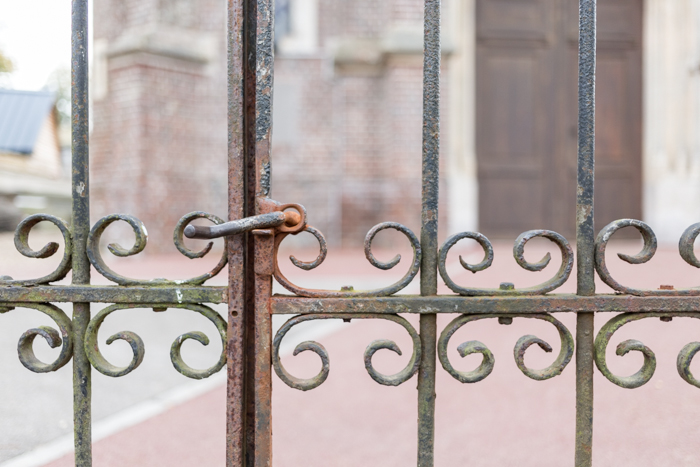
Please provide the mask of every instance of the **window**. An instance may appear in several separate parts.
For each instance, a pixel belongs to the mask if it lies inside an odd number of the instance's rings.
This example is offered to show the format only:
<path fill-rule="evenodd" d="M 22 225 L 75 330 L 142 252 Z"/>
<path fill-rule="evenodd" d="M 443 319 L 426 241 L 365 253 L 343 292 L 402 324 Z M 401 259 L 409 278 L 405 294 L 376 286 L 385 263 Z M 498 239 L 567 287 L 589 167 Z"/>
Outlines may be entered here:
<path fill-rule="evenodd" d="M 316 53 L 318 46 L 318 0 L 276 0 L 275 5 L 275 44 L 277 53 L 284 55 L 304 55 Z"/>

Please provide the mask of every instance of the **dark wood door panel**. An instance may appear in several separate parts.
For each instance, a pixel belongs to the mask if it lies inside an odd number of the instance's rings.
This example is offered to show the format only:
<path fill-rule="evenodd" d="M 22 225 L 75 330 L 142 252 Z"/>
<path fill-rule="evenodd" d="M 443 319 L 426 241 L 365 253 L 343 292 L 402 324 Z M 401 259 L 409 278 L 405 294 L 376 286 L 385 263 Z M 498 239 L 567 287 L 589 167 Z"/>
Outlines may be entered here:
<path fill-rule="evenodd" d="M 514 239 L 513 233 L 518 234 L 531 229 L 541 228 L 545 220 L 544 204 L 545 188 L 542 178 L 504 177 L 497 177 L 493 178 L 483 178 L 480 183 L 479 212 L 484 214 L 480 230 L 490 238 L 503 238 Z"/>
<path fill-rule="evenodd" d="M 641 161 L 642 99 L 641 50 L 629 47 L 625 49 L 598 47 L 596 90 L 596 166 L 601 167 L 638 169 Z M 565 122 L 565 132 L 562 136 L 565 145 L 562 149 L 566 154 L 565 158 L 569 171 L 576 171 L 577 120 L 577 51 L 571 46 L 567 51 L 568 81 L 564 84 L 567 89 L 565 106 L 567 110 L 562 117 Z"/>
<path fill-rule="evenodd" d="M 479 188 L 479 229 L 488 236 L 511 237 L 531 228 L 544 228 L 556 230 L 574 241 L 575 223 L 577 128 L 577 72 L 578 0 L 477 0 L 477 113 L 476 136 Z M 600 228 L 615 218 L 641 216 L 642 62 L 642 0 L 598 0 L 598 59 L 596 91 L 596 227 Z M 539 40 L 531 28 L 541 28 Z M 532 16 L 541 11 L 541 17 Z"/>
<path fill-rule="evenodd" d="M 542 164 L 542 154 L 546 150 L 544 121 L 546 117 L 542 116 L 541 106 L 548 101 L 541 84 L 550 79 L 546 72 L 549 67 L 547 54 L 541 50 L 527 50 L 516 53 L 509 49 L 497 48 L 486 48 L 479 52 L 481 66 L 477 73 L 477 85 L 480 91 L 477 101 L 477 120 L 476 127 L 480 162 L 483 167 L 511 170 L 518 166 L 536 167 Z"/>
<path fill-rule="evenodd" d="M 553 103 L 550 92 L 554 84 L 553 75 L 554 55 L 551 48 L 556 44 L 558 10 L 551 8 L 553 0 L 477 0 L 477 67 L 476 132 L 479 186 L 480 231 L 491 237 L 512 237 L 524 231 L 548 223 L 547 197 L 552 191 L 550 174 L 552 137 L 551 126 Z"/>
<path fill-rule="evenodd" d="M 642 137 L 642 3 L 638 0 L 599 0 L 596 95 L 596 147 L 595 221 L 597 230 L 618 218 L 641 218 Z M 559 211 L 564 217 L 559 221 L 565 225 L 564 231 L 575 232 L 575 191 L 569 187 L 576 187 L 577 114 L 577 42 L 570 42 L 567 46 L 567 58 L 568 78 L 566 84 L 567 90 L 567 106 L 575 110 L 567 112 L 566 118 L 569 134 L 565 141 L 563 164 L 567 172 L 566 181 L 560 190 L 566 190 Z M 619 234 L 619 238 L 634 237 L 635 233 L 626 231 Z"/>
<path fill-rule="evenodd" d="M 638 61 L 639 53 L 635 50 L 611 50 L 601 49 L 598 56 L 596 100 L 596 166 L 602 168 L 624 167 L 634 171 L 639 167 L 641 146 L 641 74 L 635 72 L 641 65 Z"/>
<path fill-rule="evenodd" d="M 631 174 L 626 177 L 611 177 L 597 176 L 595 188 L 595 197 L 594 208 L 596 229 L 599 230 L 609 223 L 617 219 L 629 218 L 640 219 L 641 215 L 640 193 L 638 193 L 638 183 L 634 176 Z M 630 228 L 628 232 L 620 233 L 616 238 L 632 237 L 637 238 L 638 234 Z"/>
<path fill-rule="evenodd" d="M 554 21 L 552 9 L 548 7 L 551 0 L 488 0 L 486 1 L 478 1 L 476 6 L 478 19 L 476 23 L 477 33 L 477 39 L 517 40 L 517 39 L 545 41 L 552 38 Z"/>
<path fill-rule="evenodd" d="M 613 220 L 626 218 L 641 219 L 642 214 L 638 178 L 634 172 L 618 173 L 612 176 L 597 168 L 594 195 L 595 228 L 597 232 Z M 575 219 L 576 191 L 576 174 L 568 174 L 565 178 L 564 188 L 558 195 L 561 199 L 567 215 L 562 218 L 561 223 L 555 230 L 571 241 L 575 241 L 576 224 Z M 630 228 L 617 233 L 615 238 L 638 238 L 639 234 Z"/>
<path fill-rule="evenodd" d="M 643 8 L 643 0 L 597 0 L 597 40 L 599 44 L 610 42 L 628 42 L 636 46 L 640 46 Z M 577 42 L 579 30 L 579 2 L 575 0 L 565 0 L 565 5 L 566 39 L 571 42 Z"/>

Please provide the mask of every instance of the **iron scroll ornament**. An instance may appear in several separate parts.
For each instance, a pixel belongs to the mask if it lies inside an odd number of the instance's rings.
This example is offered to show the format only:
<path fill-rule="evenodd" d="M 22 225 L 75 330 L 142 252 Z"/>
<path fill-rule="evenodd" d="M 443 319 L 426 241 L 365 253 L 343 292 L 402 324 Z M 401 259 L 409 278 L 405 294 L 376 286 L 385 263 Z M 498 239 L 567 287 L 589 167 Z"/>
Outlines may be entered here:
<path fill-rule="evenodd" d="M 317 229 L 307 224 L 306 208 L 297 204 L 282 204 L 267 198 L 258 198 L 260 214 L 224 223 L 216 222 L 223 225 L 204 228 L 192 226 L 183 229 L 184 235 L 190 238 L 214 238 L 250 232 L 263 232 L 269 235 L 274 235 L 273 260 L 273 276 L 285 288 L 298 296 L 314 298 L 367 297 L 389 296 L 407 287 L 417 275 L 420 268 L 422 253 L 420 242 L 413 232 L 401 224 L 393 222 L 384 222 L 373 227 L 366 236 L 364 244 L 365 255 L 372 265 L 383 270 L 393 269 L 400 261 L 402 256 L 398 255 L 388 262 L 378 261 L 372 253 L 372 243 L 376 235 L 383 230 L 390 229 L 398 231 L 407 237 L 413 250 L 413 258 L 409 269 L 401 280 L 389 286 L 378 289 L 366 291 L 343 290 L 339 291 L 327 290 L 309 290 L 294 284 L 284 276 L 279 267 L 278 254 L 281 243 L 289 234 L 296 235 L 304 231 L 311 233 L 319 243 L 319 254 L 313 262 L 303 262 L 290 255 L 291 262 L 297 267 L 306 271 L 314 269 L 323 263 L 327 255 L 327 245 L 324 235 Z M 136 233 L 138 238 L 137 227 L 130 221 Z M 118 249 L 110 247 L 115 252 L 122 254 Z"/>
<path fill-rule="evenodd" d="M 558 288 L 568 280 L 573 268 L 573 252 L 567 240 L 558 233 L 547 230 L 532 230 L 523 233 L 515 240 L 513 251 L 516 262 L 524 269 L 537 272 L 542 271 L 551 262 L 551 256 L 548 252 L 543 259 L 536 263 L 530 263 L 524 257 L 525 245 L 532 239 L 538 237 L 546 238 L 558 246 L 562 255 L 562 264 L 554 277 L 538 286 L 520 289 L 511 288 L 493 289 L 483 289 L 463 287 L 454 282 L 447 272 L 446 263 L 449 250 L 461 240 L 466 238 L 475 240 L 482 248 L 484 252 L 484 259 L 476 265 L 466 263 L 460 255 L 459 259 L 462 266 L 473 273 L 485 270 L 492 265 L 494 254 L 493 248 L 488 238 L 477 232 L 465 232 L 454 235 L 447 239 L 439 250 L 438 266 L 441 277 L 447 286 L 456 293 L 467 296 L 537 295 L 548 293 Z"/>
<path fill-rule="evenodd" d="M 64 366 L 71 360 L 73 352 L 72 327 L 70 318 L 60 309 L 53 304 L 13 303 L 1 303 L 0 308 L 0 314 L 8 312 L 16 308 L 24 308 L 37 310 L 51 318 L 56 324 L 60 332 L 48 326 L 42 326 L 28 330 L 20 338 L 18 344 L 18 354 L 20 362 L 29 370 L 36 373 L 43 373 L 56 371 Z M 34 353 L 33 348 L 34 339 L 38 336 L 43 337 L 51 348 L 62 347 L 58 357 L 52 363 L 45 363 L 39 360 Z"/>
<path fill-rule="evenodd" d="M 305 289 L 294 284 L 284 276 L 279 267 L 278 254 L 281 242 L 287 237 L 288 233 L 278 233 L 275 237 L 275 244 L 273 257 L 274 263 L 274 277 L 282 286 L 298 296 L 312 298 L 370 297 L 389 296 L 395 294 L 409 285 L 419 272 L 422 252 L 419 240 L 411 230 L 401 224 L 393 222 L 384 222 L 375 226 L 367 233 L 364 243 L 364 249 L 367 260 L 376 268 L 386 270 L 394 268 L 401 261 L 401 255 L 397 255 L 391 260 L 387 262 L 381 262 L 374 257 L 371 246 L 376 235 L 382 230 L 391 229 L 402 233 L 409 241 L 413 249 L 413 257 L 410 268 L 400 280 L 390 286 L 368 291 L 341 291 Z M 319 243 L 319 255 L 314 261 L 308 262 L 300 261 L 292 255 L 289 260 L 297 267 L 306 271 L 314 269 L 323 263 L 327 254 L 327 244 L 324 236 L 319 230 L 307 225 L 304 230 L 312 234 Z"/>
<path fill-rule="evenodd" d="M 210 271 L 202 275 L 190 279 L 171 281 L 164 279 L 143 280 L 124 277 L 114 271 L 105 263 L 100 251 L 100 242 L 103 232 L 112 224 L 119 221 L 126 222 L 133 230 L 135 237 L 134 245 L 128 250 L 115 243 L 109 244 L 108 249 L 114 256 L 125 257 L 136 255 L 142 252 L 147 245 L 148 235 L 145 225 L 134 216 L 121 214 L 112 214 L 101 219 L 94 225 L 88 237 L 87 254 L 90 262 L 100 274 L 111 281 L 123 286 L 144 285 L 200 285 L 218 274 L 227 263 L 227 253 L 225 248 L 218 264 Z M 173 240 L 176 247 L 182 254 L 191 259 L 201 258 L 208 254 L 214 244 L 210 242 L 200 251 L 196 252 L 187 248 L 184 243 L 184 230 L 194 219 L 206 219 L 217 225 L 225 222 L 215 215 L 200 211 L 196 211 L 185 215 L 179 220 L 174 231 Z"/>
<path fill-rule="evenodd" d="M 608 380 L 621 387 L 631 389 L 641 387 L 651 380 L 656 368 L 656 356 L 651 349 L 638 340 L 626 340 L 617 345 L 616 352 L 617 356 L 623 356 L 632 351 L 641 352 L 644 358 L 643 364 L 639 371 L 632 375 L 624 377 L 613 374 L 607 366 L 606 351 L 609 343 L 614 333 L 626 324 L 643 319 L 656 317 L 664 321 L 669 321 L 674 317 L 687 317 L 700 319 L 700 314 L 689 312 L 667 313 L 661 312 L 659 313 L 623 313 L 608 321 L 601 329 L 595 339 L 595 351 L 594 360 L 599 370 Z M 684 346 L 678 354 L 676 363 L 678 373 L 683 380 L 696 387 L 700 388 L 700 381 L 694 377 L 690 370 L 690 365 L 695 355 L 700 349 L 700 342 L 693 342 Z"/>
<path fill-rule="evenodd" d="M 608 269 L 605 256 L 608 244 L 614 234 L 619 230 L 626 227 L 633 227 L 642 235 L 643 247 L 637 255 L 629 255 L 618 252 L 618 257 L 629 264 L 642 264 L 651 260 L 657 250 L 657 239 L 649 225 L 641 221 L 632 219 L 622 219 L 611 222 L 600 231 L 595 242 L 595 266 L 599 276 L 605 283 L 618 293 L 640 296 L 683 296 L 700 295 L 700 288 L 694 288 L 678 290 L 673 289 L 653 290 L 645 290 L 628 287 L 615 280 Z M 694 243 L 700 233 L 700 223 L 696 223 L 687 228 L 679 240 L 679 253 L 685 262 L 700 269 L 700 262 L 694 252 Z"/>
<path fill-rule="evenodd" d="M 509 324 L 513 318 L 529 318 L 542 320 L 554 324 L 559 334 L 561 342 L 561 349 L 556 359 L 549 367 L 539 370 L 534 370 L 527 367 L 524 362 L 524 356 L 528 348 L 535 344 L 546 352 L 552 352 L 552 346 L 536 336 L 528 335 L 521 337 L 517 342 L 514 348 L 514 358 L 519 369 L 529 378 L 540 381 L 549 379 L 561 374 L 572 358 L 574 351 L 574 340 L 570 332 L 560 321 L 548 314 L 519 315 L 515 314 L 487 314 L 485 315 L 462 315 L 453 320 L 442 332 L 438 341 L 438 357 L 444 369 L 457 380 L 463 383 L 475 383 L 481 381 L 490 375 L 495 365 L 495 358 L 490 350 L 482 343 L 478 341 L 470 341 L 462 343 L 457 349 L 461 357 L 478 353 L 483 355 L 482 363 L 477 369 L 467 372 L 458 371 L 452 365 L 449 359 L 447 349 L 450 340 L 456 331 L 468 323 L 484 319 L 497 318 L 501 321 L 505 319 L 505 324 Z"/>
<path fill-rule="evenodd" d="M 134 216 L 119 214 L 112 214 L 101 219 L 94 225 L 89 235 L 87 252 L 89 260 L 99 273 L 111 281 L 121 285 L 200 285 L 218 274 L 228 262 L 225 250 L 218 264 L 209 272 L 197 277 L 185 280 L 169 281 L 164 279 L 142 280 L 128 278 L 120 275 L 107 266 L 103 259 L 99 249 L 101 237 L 108 226 L 117 221 L 123 221 L 130 225 L 135 235 L 135 244 L 128 250 L 117 244 L 108 244 L 108 250 L 116 256 L 123 257 L 132 256 L 142 252 L 146 246 L 148 237 L 145 225 Z M 16 228 L 14 240 L 16 248 L 23 256 L 38 259 L 45 259 L 54 255 L 59 250 L 59 243 L 50 242 L 36 252 L 31 248 L 28 241 L 31 230 L 41 222 L 50 222 L 58 228 L 64 240 L 64 252 L 60 263 L 53 272 L 40 278 L 15 280 L 8 276 L 0 276 L 0 285 L 27 286 L 44 285 L 64 279 L 71 270 L 72 244 L 72 236 L 67 222 L 57 217 L 46 214 L 37 214 L 26 217 Z M 196 252 L 189 249 L 184 244 L 183 231 L 194 219 L 207 219 L 216 225 L 225 222 L 213 214 L 197 211 L 183 216 L 176 226 L 173 236 L 175 246 L 181 253 L 191 259 L 201 258 L 208 254 L 213 245 L 211 241 L 203 250 Z"/>
<path fill-rule="evenodd" d="M 180 336 L 174 341 L 171 347 L 171 360 L 176 370 L 185 376 L 194 379 L 201 379 L 209 377 L 222 369 L 226 362 L 227 324 L 215 310 L 200 304 L 116 304 L 101 310 L 90 322 L 86 330 L 85 343 L 85 351 L 93 367 L 103 374 L 112 377 L 119 377 L 127 375 L 137 368 L 142 363 L 145 353 L 145 347 L 142 339 L 136 334 L 130 331 L 123 331 L 110 336 L 105 343 L 109 345 L 118 340 L 126 341 L 130 345 L 133 354 L 131 362 L 125 367 L 117 367 L 108 362 L 101 353 L 98 344 L 98 333 L 103 322 L 113 311 L 132 308 L 151 308 L 155 311 L 160 312 L 165 311 L 169 308 L 178 308 L 194 311 L 204 316 L 215 325 L 222 342 L 222 352 L 217 362 L 209 368 L 202 370 L 194 369 L 185 363 L 181 355 L 181 347 L 184 342 L 190 339 L 196 340 L 205 346 L 209 344 L 209 338 L 201 332 L 197 331 L 187 333 Z"/>
<path fill-rule="evenodd" d="M 413 351 L 408 363 L 401 371 L 393 375 L 385 375 L 377 371 L 372 364 L 372 358 L 376 352 L 382 349 L 388 349 L 402 356 L 401 350 L 395 342 L 390 340 L 376 340 L 370 343 L 364 353 L 364 359 L 365 367 L 371 378 L 380 384 L 390 386 L 397 386 L 409 380 L 419 369 L 422 349 L 420 338 L 414 327 L 407 320 L 397 315 L 359 314 L 323 314 L 301 315 L 289 319 L 279 330 L 273 339 L 272 358 L 273 368 L 280 379 L 289 386 L 295 389 L 306 391 L 316 388 L 325 382 L 330 372 L 330 365 L 329 356 L 326 350 L 320 343 L 312 341 L 306 341 L 297 345 L 293 353 L 294 357 L 303 351 L 312 351 L 320 357 L 322 365 L 321 371 L 314 377 L 307 379 L 298 378 L 290 374 L 283 366 L 279 354 L 282 341 L 291 328 L 306 321 L 330 319 L 342 319 L 348 321 L 352 319 L 381 319 L 394 322 L 404 327 L 411 337 L 413 344 Z"/>
<path fill-rule="evenodd" d="M 51 241 L 38 251 L 33 250 L 29 245 L 28 241 L 31 230 L 37 225 L 42 222 L 48 222 L 56 226 L 61 233 L 64 243 L 64 249 L 63 256 L 60 263 L 53 272 L 45 276 L 39 278 L 22 280 L 14 280 L 8 276 L 0 277 L 0 285 L 31 286 L 47 284 L 61 280 L 66 277 L 71 268 L 71 259 L 73 251 L 72 242 L 72 237 L 67 222 L 57 217 L 46 214 L 34 214 L 24 219 L 16 228 L 14 239 L 15 247 L 23 256 L 38 259 L 44 259 L 52 256 L 59 250 L 59 244 Z"/>

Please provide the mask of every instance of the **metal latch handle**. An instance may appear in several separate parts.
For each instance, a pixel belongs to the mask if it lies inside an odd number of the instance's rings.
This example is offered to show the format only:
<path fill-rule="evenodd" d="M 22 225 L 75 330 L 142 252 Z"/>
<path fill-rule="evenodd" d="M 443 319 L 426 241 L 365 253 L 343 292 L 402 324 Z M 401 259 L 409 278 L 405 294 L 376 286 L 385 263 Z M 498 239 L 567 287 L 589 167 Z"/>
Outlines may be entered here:
<path fill-rule="evenodd" d="M 305 225 L 305 213 L 303 207 L 296 205 L 285 205 L 279 207 L 280 211 L 249 217 L 212 226 L 205 226 L 189 225 L 184 229 L 184 234 L 187 238 L 198 239 L 212 239 L 260 229 L 265 229 L 274 228 L 282 232 L 295 233 L 304 229 Z M 293 210 L 287 211 L 282 210 L 288 208 L 293 208 Z"/>

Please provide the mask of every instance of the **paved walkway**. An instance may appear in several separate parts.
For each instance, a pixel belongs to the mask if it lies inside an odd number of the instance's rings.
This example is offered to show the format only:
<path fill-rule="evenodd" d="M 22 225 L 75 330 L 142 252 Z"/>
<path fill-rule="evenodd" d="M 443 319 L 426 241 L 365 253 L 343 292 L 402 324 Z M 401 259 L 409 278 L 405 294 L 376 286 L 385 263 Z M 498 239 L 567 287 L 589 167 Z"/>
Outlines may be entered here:
<path fill-rule="evenodd" d="M 314 335 L 329 350 L 332 373 L 322 386 L 306 393 L 288 388 L 275 375 L 273 385 L 274 466 L 414 466 L 416 452 L 416 383 L 415 377 L 398 388 L 384 387 L 372 381 L 364 368 L 362 355 L 367 344 L 375 339 L 394 339 L 405 353 L 402 357 L 382 350 L 375 356 L 375 367 L 386 374 L 399 371 L 408 360 L 410 340 L 400 326 L 379 321 L 340 323 L 334 328 L 310 328 L 297 336 L 289 336 L 286 354 L 297 343 Z M 551 343 L 557 353 L 559 341 L 553 326 L 533 320 L 517 319 L 512 326 L 501 326 L 494 320 L 473 323 L 456 333 L 450 347 L 450 357 L 457 368 L 470 370 L 479 364 L 476 355 L 462 363 L 454 348 L 463 341 L 477 339 L 490 347 L 496 359 L 494 372 L 480 384 L 462 385 L 437 365 L 436 466 L 560 466 L 573 464 L 576 371 L 572 362 L 560 377 L 539 383 L 526 377 L 516 368 L 512 355 L 514 344 L 522 335 L 533 334 Z M 125 326 L 143 335 L 148 352 L 143 366 L 127 377 L 112 380 L 97 374 L 95 386 L 95 429 L 99 431 L 104 420 L 124 429 L 106 430 L 106 436 L 94 443 L 94 466 L 222 466 L 225 451 L 225 393 L 223 384 L 186 381 L 170 367 L 166 351 L 186 316 L 151 313 L 127 316 L 116 327 Z M 595 377 L 595 466 L 700 466 L 700 450 L 695 441 L 699 433 L 700 391 L 681 380 L 674 366 L 678 351 L 689 342 L 700 340 L 700 324 L 688 319 L 675 319 L 672 323 L 644 320 L 621 329 L 607 351 L 610 368 L 621 376 L 637 372 L 642 357 L 635 352 L 623 358 L 614 356 L 615 345 L 625 339 L 639 339 L 656 352 L 657 374 L 641 389 L 627 390 L 614 386 L 597 372 Z M 7 432 L 26 428 L 29 437 L 47 426 L 60 425 L 58 410 L 70 417 L 70 368 L 59 370 L 55 375 L 33 375 L 20 366 L 21 371 L 5 372 L 0 388 L 0 454 L 6 449 Z M 355 285 L 355 290 L 399 278 L 406 271 L 379 272 L 367 264 L 361 251 L 331 251 L 324 266 L 312 272 L 289 273 L 292 279 L 314 288 Z M 684 264 L 674 248 L 661 249 L 648 265 L 628 266 L 614 257 L 613 246 L 609 252 L 610 271 L 627 284 L 657 289 L 663 283 L 679 287 L 699 285 L 700 271 Z M 511 244 L 495 244 L 496 258 L 492 269 L 474 275 L 460 269 L 455 253 L 448 263 L 457 283 L 494 288 L 501 282 L 514 282 L 517 288 L 544 282 L 559 266 L 554 252 L 551 266 L 539 274 L 521 270 L 512 258 Z M 119 263 L 125 271 L 144 273 L 145 277 L 168 277 L 168 272 L 185 270 L 177 258 L 128 259 Z M 283 360 L 288 370 L 299 377 L 310 377 L 320 368 L 315 354 L 287 355 Z M 527 364 L 538 369 L 550 364 L 554 357 L 534 348 L 527 353 Z M 3 339 L 16 343 L 17 336 L 37 323 L 35 318 L 9 333 L 3 332 Z M 193 398 L 190 390 L 180 391 L 185 382 L 190 388 L 197 384 L 212 384 L 212 389 Z M 532 246 L 526 256 L 533 261 L 541 259 L 547 243 Z M 137 412 L 153 415 L 140 421 L 132 414 L 131 423 L 118 416 L 140 406 Z M 72 454 L 40 466 L 72 466 Z M 186 348 L 185 357 L 206 364 L 213 354 L 196 355 Z M 567 314 L 556 316 L 575 333 L 575 316 Z M 468 262 L 480 261 L 479 252 L 469 248 L 462 248 Z M 0 348 L 0 363 L 14 355 L 10 345 Z M 0 324 L 19 319 L 17 310 L 0 318 Z M 638 244 L 622 243 L 619 247 L 626 252 L 637 252 Z M 377 251 L 380 261 L 392 258 L 394 251 Z M 41 380 L 61 374 L 61 378 L 36 388 Z M 576 289 L 571 279 L 559 292 L 571 292 Z M 315 255 L 309 250 L 296 256 L 307 261 Z M 38 396 L 40 408 L 55 407 L 47 412 L 32 408 Z M 439 317 L 439 328 L 442 329 L 451 317 Z M 157 323 L 146 323 L 148 316 L 160 318 Z M 187 331 L 201 321 L 183 324 Z M 70 433 L 70 418 L 61 433 Z M 416 293 L 417 279 L 407 291 Z M 156 268 L 167 274 L 153 276 Z M 54 438 L 41 437 L 39 445 Z M 700 374 L 698 362 L 691 369 Z M 416 317 L 407 317 L 417 327 Z"/>

